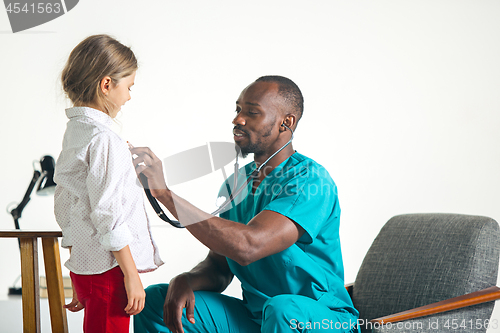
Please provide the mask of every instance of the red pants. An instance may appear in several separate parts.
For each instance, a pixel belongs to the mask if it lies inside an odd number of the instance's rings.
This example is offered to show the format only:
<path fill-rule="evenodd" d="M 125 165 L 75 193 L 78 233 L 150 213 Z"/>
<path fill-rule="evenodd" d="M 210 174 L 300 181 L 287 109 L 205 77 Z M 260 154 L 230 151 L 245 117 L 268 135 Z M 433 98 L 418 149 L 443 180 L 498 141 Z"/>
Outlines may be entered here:
<path fill-rule="evenodd" d="M 126 291 L 124 284 L 124 276 L 119 266 L 118 266 L 104 273 L 93 275 L 81 275 L 71 272 L 70 275 L 79 300 L 85 307 L 83 331 L 87 333 L 114 333 L 129 332 L 130 320 L 130 316 L 125 313 L 124 309 L 128 303 Z"/>

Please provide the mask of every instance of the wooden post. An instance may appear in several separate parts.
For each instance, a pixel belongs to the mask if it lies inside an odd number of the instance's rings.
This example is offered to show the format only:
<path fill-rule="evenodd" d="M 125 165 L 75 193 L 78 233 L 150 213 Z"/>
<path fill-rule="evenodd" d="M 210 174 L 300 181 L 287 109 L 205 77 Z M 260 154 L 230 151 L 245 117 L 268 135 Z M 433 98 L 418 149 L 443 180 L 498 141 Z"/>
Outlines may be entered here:
<path fill-rule="evenodd" d="M 68 333 L 66 311 L 63 307 L 65 301 L 64 296 L 64 291 L 61 267 L 58 239 L 54 237 L 52 238 L 42 238 L 42 242 L 46 276 L 48 297 L 52 330 L 52 332 Z"/>
<path fill-rule="evenodd" d="M 40 333 L 40 315 L 39 292 L 38 254 L 38 243 L 36 237 L 31 237 L 29 238 L 20 238 L 21 252 L 21 264 L 22 286 L 22 297 L 23 319 L 23 331 L 26 333 L 31 333 L 33 332 Z"/>

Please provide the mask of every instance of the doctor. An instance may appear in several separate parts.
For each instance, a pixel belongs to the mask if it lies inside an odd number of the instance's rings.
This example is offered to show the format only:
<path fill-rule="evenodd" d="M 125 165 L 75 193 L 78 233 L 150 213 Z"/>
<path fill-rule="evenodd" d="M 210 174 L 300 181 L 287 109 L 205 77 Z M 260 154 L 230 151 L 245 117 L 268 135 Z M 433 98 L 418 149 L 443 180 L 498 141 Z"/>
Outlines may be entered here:
<path fill-rule="evenodd" d="M 162 163 L 148 148 L 134 148 L 130 151 L 138 156 L 133 160 L 137 171 L 147 176 L 152 193 L 185 227 L 195 237 L 210 249 L 209 256 L 190 271 L 179 275 L 166 284 L 153 285 L 146 289 L 146 304 L 144 310 L 134 318 L 134 332 L 277 332 L 322 331 L 326 329 L 335 332 L 357 332 L 355 325 L 358 315 L 344 287 L 342 258 L 339 236 L 340 209 L 335 184 L 326 170 L 313 160 L 295 151 L 289 141 L 303 113 L 303 97 L 297 85 L 289 79 L 279 76 L 265 76 L 258 79 L 243 90 L 236 102 L 236 113 L 233 132 L 235 141 L 243 155 L 254 153 L 254 161 L 240 169 L 241 177 L 252 172 L 282 147 L 287 146 L 274 156 L 248 185 L 248 194 L 234 206 L 217 217 L 203 212 L 168 189 L 163 178 Z M 232 280 L 235 275 L 241 282 L 243 300 L 221 294 Z"/>

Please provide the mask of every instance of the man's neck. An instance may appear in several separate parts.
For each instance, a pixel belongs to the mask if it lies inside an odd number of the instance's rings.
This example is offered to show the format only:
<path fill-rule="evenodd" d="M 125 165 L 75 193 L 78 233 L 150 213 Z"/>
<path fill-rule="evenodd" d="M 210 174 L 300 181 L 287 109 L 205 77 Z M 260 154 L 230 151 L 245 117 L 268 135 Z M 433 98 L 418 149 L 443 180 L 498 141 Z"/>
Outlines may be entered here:
<path fill-rule="evenodd" d="M 265 177 L 269 174 L 279 165 L 284 161 L 290 157 L 295 152 L 293 148 L 292 143 L 291 143 L 277 154 L 264 165 L 260 171 L 258 177 L 254 179 L 253 188 L 254 193 L 256 189 Z M 264 155 L 254 156 L 254 161 L 259 168 L 272 154 L 269 155 Z"/>

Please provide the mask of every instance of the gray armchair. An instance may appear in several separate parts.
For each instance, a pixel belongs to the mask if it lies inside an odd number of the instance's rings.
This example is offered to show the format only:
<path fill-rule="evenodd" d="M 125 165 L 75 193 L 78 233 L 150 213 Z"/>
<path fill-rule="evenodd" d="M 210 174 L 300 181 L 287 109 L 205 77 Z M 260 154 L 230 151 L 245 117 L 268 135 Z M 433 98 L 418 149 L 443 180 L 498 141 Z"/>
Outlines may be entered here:
<path fill-rule="evenodd" d="M 496 321 L 489 322 L 494 304 L 493 300 L 500 298 L 500 289 L 496 287 L 500 248 L 500 231 L 496 221 L 486 217 L 451 214 L 412 214 L 393 217 L 386 223 L 374 241 L 364 259 L 353 285 L 347 286 L 353 300 L 354 306 L 360 311 L 361 332 L 485 332 L 489 325 L 500 326 Z"/>

